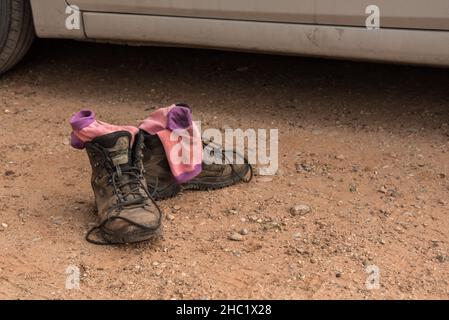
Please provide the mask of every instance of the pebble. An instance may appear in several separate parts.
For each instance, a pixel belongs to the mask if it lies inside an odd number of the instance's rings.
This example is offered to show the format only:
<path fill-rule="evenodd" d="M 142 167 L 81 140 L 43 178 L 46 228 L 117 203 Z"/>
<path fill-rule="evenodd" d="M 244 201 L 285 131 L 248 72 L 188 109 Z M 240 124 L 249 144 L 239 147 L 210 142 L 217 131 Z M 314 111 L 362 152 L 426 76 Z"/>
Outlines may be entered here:
<path fill-rule="evenodd" d="M 378 192 L 385 194 L 388 192 L 387 188 L 384 186 L 382 186 L 382 187 L 378 189 Z"/>
<path fill-rule="evenodd" d="M 240 235 L 247 235 L 249 233 L 248 229 L 244 228 L 245 229 L 241 229 L 239 232 Z"/>
<path fill-rule="evenodd" d="M 182 208 L 178 205 L 174 205 L 176 206 L 173 206 L 173 209 L 177 211 L 178 211 Z"/>
<path fill-rule="evenodd" d="M 235 232 L 231 234 L 228 237 L 229 240 L 236 241 L 243 241 L 244 239 L 244 237 L 240 234 Z"/>
<path fill-rule="evenodd" d="M 65 219 L 61 216 L 53 216 L 52 215 L 51 220 L 54 224 L 59 225 L 63 224 L 64 220 Z"/>
<path fill-rule="evenodd" d="M 311 163 L 303 162 L 299 163 L 296 163 L 295 166 L 297 172 L 305 171 L 307 172 L 311 172 L 315 170 L 315 166 Z"/>
<path fill-rule="evenodd" d="M 296 215 L 302 216 L 310 212 L 311 210 L 312 209 L 308 206 L 303 204 L 298 204 L 300 205 L 295 205 L 294 207 L 290 208 L 290 213 L 294 216 L 298 216 Z"/>
<path fill-rule="evenodd" d="M 335 276 L 338 278 L 341 278 L 342 274 L 341 272 L 336 272 Z"/>
<path fill-rule="evenodd" d="M 405 216 L 409 216 L 410 217 L 414 216 L 414 213 L 409 211 L 407 211 L 402 214 Z"/>
<path fill-rule="evenodd" d="M 166 214 L 168 215 L 166 216 L 169 221 L 173 221 L 175 218 L 175 216 L 170 214 Z"/>
<path fill-rule="evenodd" d="M 335 159 L 340 160 L 345 160 L 345 156 L 340 154 L 341 155 L 337 155 L 336 154 Z"/>
<path fill-rule="evenodd" d="M 156 261 L 154 261 L 153 263 L 152 261 L 152 266 L 159 266 L 160 263 Z"/>

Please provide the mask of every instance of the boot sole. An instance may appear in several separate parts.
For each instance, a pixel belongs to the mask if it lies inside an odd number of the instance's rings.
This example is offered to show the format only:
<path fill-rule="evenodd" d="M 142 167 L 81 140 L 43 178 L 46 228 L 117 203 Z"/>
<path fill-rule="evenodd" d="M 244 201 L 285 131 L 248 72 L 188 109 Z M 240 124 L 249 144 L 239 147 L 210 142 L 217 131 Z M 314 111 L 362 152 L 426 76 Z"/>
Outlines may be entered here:
<path fill-rule="evenodd" d="M 201 191 L 214 190 L 224 188 L 235 184 L 241 181 L 240 175 L 244 178 L 250 170 L 248 166 L 245 171 L 239 172 L 240 176 L 236 174 L 228 176 L 222 177 L 211 177 L 209 182 L 207 178 L 201 178 L 201 181 L 195 181 L 195 179 L 189 182 L 182 184 L 182 188 L 180 184 L 174 183 L 162 190 L 153 195 L 154 200 L 164 200 L 175 196 L 183 189 L 188 190 L 197 190 Z"/>
<path fill-rule="evenodd" d="M 230 186 L 240 181 L 240 177 L 231 176 L 233 177 L 227 177 L 223 179 L 219 179 L 215 178 L 214 177 L 215 181 L 200 181 L 196 182 L 194 181 L 183 184 L 183 189 L 190 190 L 198 190 L 203 191 L 220 189 L 226 187 Z"/>
<path fill-rule="evenodd" d="M 104 228 L 101 230 L 101 234 L 104 239 L 111 244 L 117 244 L 136 243 L 151 240 L 162 236 L 162 224 L 158 229 L 154 230 L 147 230 L 138 228 L 132 231 L 121 234 Z"/>
<path fill-rule="evenodd" d="M 182 185 L 183 189 L 192 190 L 200 190 L 202 191 L 219 189 L 233 185 L 241 181 L 241 177 L 245 177 L 248 173 L 250 169 L 249 167 L 245 167 L 245 170 L 236 174 L 228 175 L 230 176 L 221 177 L 201 178 L 201 180 L 195 181 L 195 179 L 186 183 Z"/>

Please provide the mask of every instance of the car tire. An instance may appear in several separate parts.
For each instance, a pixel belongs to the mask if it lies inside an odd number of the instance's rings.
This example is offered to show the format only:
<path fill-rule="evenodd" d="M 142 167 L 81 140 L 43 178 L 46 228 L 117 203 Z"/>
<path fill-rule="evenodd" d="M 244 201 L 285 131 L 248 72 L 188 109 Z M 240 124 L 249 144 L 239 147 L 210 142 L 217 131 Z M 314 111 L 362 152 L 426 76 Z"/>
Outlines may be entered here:
<path fill-rule="evenodd" d="M 0 0 L 0 74 L 4 73 L 21 60 L 28 50 L 32 43 L 35 36 L 34 26 L 33 24 L 30 4 L 29 0 Z"/>

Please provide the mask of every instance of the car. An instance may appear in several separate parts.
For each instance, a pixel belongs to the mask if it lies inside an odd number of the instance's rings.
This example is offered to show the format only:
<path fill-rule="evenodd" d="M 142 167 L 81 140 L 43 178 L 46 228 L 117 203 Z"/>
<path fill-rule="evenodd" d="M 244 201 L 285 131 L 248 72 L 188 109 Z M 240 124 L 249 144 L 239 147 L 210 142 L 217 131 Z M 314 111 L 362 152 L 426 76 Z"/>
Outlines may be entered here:
<path fill-rule="evenodd" d="M 449 0 L 434 0 L 430 3 L 422 0 L 209 0 L 53 0 L 0 0 L 0 73 L 7 71 L 25 55 L 35 36 L 42 38 L 57 38 L 143 45 L 161 45 L 208 48 L 231 50 L 326 57 L 341 59 L 383 61 L 399 63 L 449 66 Z"/>

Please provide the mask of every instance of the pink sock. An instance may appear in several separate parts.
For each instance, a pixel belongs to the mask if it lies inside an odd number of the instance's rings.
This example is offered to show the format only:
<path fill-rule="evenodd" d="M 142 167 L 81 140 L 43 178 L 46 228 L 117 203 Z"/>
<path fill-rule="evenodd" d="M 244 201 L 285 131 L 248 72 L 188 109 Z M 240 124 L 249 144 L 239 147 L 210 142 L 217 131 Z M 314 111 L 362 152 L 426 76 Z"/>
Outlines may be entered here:
<path fill-rule="evenodd" d="M 185 105 L 172 105 L 168 107 L 159 109 L 150 114 L 139 126 L 139 128 L 153 135 L 157 134 L 163 145 L 171 171 L 175 179 L 179 183 L 183 183 L 197 176 L 202 171 L 202 144 L 201 135 L 196 125 L 192 120 L 192 116 L 190 108 Z"/>
<path fill-rule="evenodd" d="M 95 119 L 95 114 L 92 110 L 85 109 L 76 113 L 71 117 L 70 122 L 72 128 L 71 139 L 71 143 L 72 147 L 79 149 L 83 149 L 86 142 L 89 142 L 98 137 L 115 132 L 120 131 L 127 131 L 131 133 L 133 140 L 139 129 L 135 127 L 131 126 L 122 126 L 112 125 Z M 133 145 L 133 141 L 131 141 L 131 146 Z"/>

